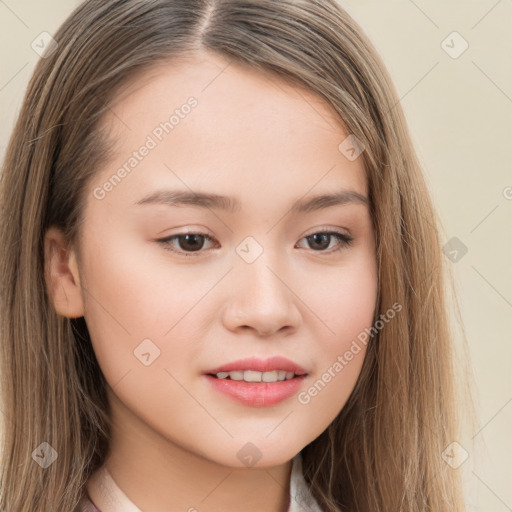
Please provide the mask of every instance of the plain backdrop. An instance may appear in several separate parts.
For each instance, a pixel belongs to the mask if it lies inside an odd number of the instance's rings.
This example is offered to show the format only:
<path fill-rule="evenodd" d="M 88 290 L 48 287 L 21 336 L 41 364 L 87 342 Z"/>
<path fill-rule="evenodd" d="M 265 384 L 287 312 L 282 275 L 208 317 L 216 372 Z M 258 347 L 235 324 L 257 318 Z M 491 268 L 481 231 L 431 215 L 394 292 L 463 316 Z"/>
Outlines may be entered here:
<path fill-rule="evenodd" d="M 397 89 L 435 203 L 444 225 L 443 239 L 454 273 L 470 350 L 476 385 L 480 426 L 470 437 L 482 447 L 479 451 L 468 447 L 469 459 L 458 470 L 464 470 L 468 511 L 503 512 L 512 510 L 512 371 L 512 337 L 509 323 L 512 316 L 512 33 L 512 0 L 447 1 L 407 0 L 381 1 L 341 0 L 341 4 L 361 25 L 377 48 L 390 72 Z M 0 0 L 0 106 L 3 120 L 0 126 L 0 154 L 2 158 L 29 79 L 39 56 L 31 47 L 43 31 L 53 34 L 79 2 L 70 0 Z"/>

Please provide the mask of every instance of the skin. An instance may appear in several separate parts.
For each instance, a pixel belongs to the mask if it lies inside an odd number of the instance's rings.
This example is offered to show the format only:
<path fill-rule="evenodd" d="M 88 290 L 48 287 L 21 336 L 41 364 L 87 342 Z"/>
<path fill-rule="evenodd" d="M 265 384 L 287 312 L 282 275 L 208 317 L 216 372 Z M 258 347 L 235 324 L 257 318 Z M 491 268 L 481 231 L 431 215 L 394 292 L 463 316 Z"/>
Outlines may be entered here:
<path fill-rule="evenodd" d="M 79 255 L 54 227 L 46 233 L 47 282 L 57 313 L 69 317 L 85 316 L 98 361 L 107 381 L 113 421 L 112 441 L 105 465 L 118 485 L 141 510 L 162 511 L 207 510 L 286 511 L 292 457 L 323 432 L 341 410 L 354 387 L 363 362 L 365 347 L 307 404 L 300 403 L 295 395 L 269 408 L 243 405 L 213 389 L 203 375 L 206 370 L 240 358 L 282 355 L 303 366 L 309 372 L 299 391 L 306 391 L 348 349 L 359 333 L 372 324 L 377 288 L 375 237 L 368 204 L 348 203 L 301 214 L 288 212 L 294 200 L 346 188 L 368 196 L 363 157 L 350 161 L 337 147 L 349 134 L 330 105 L 316 95 L 273 76 L 234 64 L 214 55 L 199 55 L 194 61 L 169 63 L 131 84 L 118 99 L 104 122 L 117 142 L 114 153 L 89 186 Z M 144 143 L 149 133 L 192 95 L 199 103 L 103 200 L 92 194 Z M 135 205 L 143 196 L 162 188 L 211 192 L 239 198 L 242 207 L 236 212 L 187 206 Z M 215 240 L 188 257 L 182 254 L 190 247 L 183 238 L 168 244 L 177 254 L 156 240 L 188 231 L 208 234 Z M 161 353 L 149 366 L 143 365 L 133 352 L 148 337 Z M 235 250 L 250 235 L 264 250 L 250 265 Z M 305 238 L 326 228 L 353 237 L 352 245 L 344 248 L 334 236 L 320 242 Z M 262 458 L 249 468 L 236 455 L 247 442 L 255 444 Z M 94 475 L 87 489 L 101 512 L 109 512 L 108 502 L 101 498 Z"/>

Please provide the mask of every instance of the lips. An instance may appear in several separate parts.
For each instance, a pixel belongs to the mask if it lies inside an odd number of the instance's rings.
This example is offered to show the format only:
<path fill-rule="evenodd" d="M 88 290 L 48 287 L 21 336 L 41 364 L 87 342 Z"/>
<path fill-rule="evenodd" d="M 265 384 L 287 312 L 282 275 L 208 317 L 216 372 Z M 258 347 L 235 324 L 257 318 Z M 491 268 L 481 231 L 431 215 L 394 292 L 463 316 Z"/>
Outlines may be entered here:
<path fill-rule="evenodd" d="M 206 371 L 205 374 L 213 376 L 220 372 L 243 371 L 251 370 L 261 372 L 281 371 L 292 372 L 298 376 L 307 374 L 307 371 L 301 366 L 287 358 L 279 356 L 275 356 L 267 359 L 259 359 L 254 357 L 237 360 Z"/>
<path fill-rule="evenodd" d="M 266 407 L 276 405 L 290 398 L 299 391 L 308 374 L 304 368 L 296 363 L 284 357 L 277 356 L 266 359 L 250 358 L 237 360 L 209 370 L 205 372 L 205 379 L 212 388 L 242 404 L 253 407 Z M 285 380 L 275 380 L 278 373 L 283 378 L 283 373 L 287 374 Z M 258 372 L 261 380 L 255 378 Z M 274 372 L 272 376 L 267 372 Z M 272 377 L 267 380 L 265 376 Z M 245 380 L 247 375 L 249 382 Z M 231 378 L 236 376 L 235 381 Z M 229 372 L 231 377 L 227 376 Z"/>

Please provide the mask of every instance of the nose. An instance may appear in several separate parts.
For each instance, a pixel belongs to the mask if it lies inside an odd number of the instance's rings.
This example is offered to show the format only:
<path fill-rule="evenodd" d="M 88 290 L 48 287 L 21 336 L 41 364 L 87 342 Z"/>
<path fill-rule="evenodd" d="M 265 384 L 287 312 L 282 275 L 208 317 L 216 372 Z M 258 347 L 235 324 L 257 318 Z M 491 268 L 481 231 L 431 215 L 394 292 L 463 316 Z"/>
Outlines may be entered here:
<path fill-rule="evenodd" d="M 299 299 L 292 290 L 289 283 L 291 279 L 289 275 L 281 270 L 284 265 L 277 265 L 275 261 L 271 262 L 265 258 L 261 257 L 251 264 L 241 261 L 237 262 L 231 276 L 231 281 L 229 285 L 228 298 L 222 317 L 224 325 L 228 330 L 235 331 L 252 330 L 262 337 L 267 337 L 281 331 L 288 334 L 295 331 L 300 325 L 302 321 L 302 316 L 298 306 Z"/>

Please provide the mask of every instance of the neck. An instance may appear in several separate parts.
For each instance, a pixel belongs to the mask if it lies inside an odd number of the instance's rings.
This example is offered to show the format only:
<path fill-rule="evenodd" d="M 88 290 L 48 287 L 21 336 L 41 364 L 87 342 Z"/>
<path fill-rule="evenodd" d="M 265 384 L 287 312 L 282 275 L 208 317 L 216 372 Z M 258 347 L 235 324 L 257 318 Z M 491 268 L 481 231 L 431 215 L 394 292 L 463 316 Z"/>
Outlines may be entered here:
<path fill-rule="evenodd" d="M 292 461 L 275 467 L 259 468 L 231 467 L 219 464 L 166 439 L 135 415 L 109 390 L 112 422 L 111 441 L 104 466 L 114 481 L 132 503 L 142 511 L 150 510 L 156 512 L 196 512 L 202 510 L 243 510 L 247 512 L 287 512 L 290 489 L 289 485 Z M 118 512 L 101 488 L 101 471 L 97 471 L 88 482 L 87 489 L 92 500 L 102 512 Z"/>

